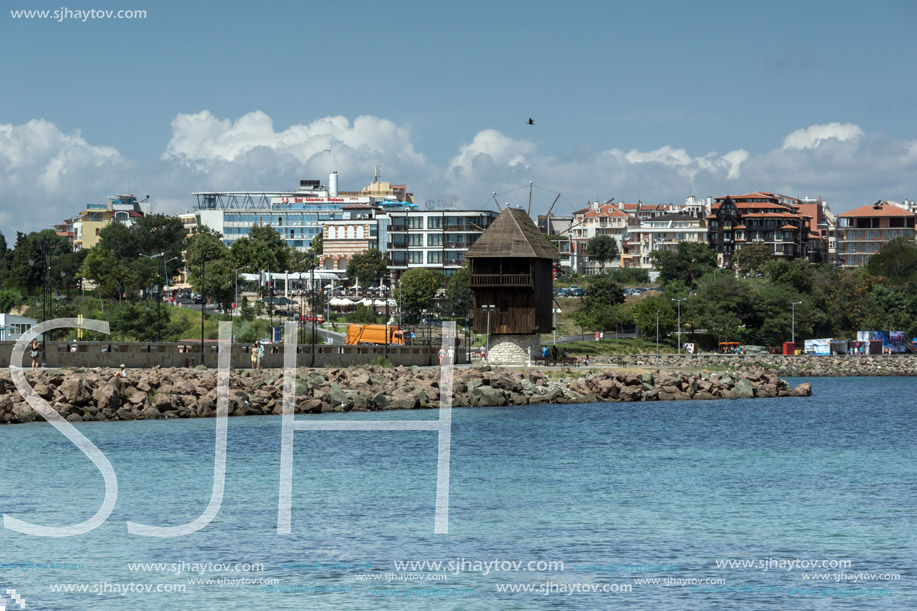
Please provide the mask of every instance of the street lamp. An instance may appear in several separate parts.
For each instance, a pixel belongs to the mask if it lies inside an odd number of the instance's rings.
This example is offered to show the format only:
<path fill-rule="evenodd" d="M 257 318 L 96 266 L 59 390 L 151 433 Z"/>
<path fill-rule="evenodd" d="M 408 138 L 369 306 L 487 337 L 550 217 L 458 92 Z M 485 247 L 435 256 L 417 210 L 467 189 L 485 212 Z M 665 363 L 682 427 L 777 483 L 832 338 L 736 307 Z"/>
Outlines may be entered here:
<path fill-rule="evenodd" d="M 562 309 L 555 307 L 553 309 L 553 345 L 557 346 L 556 345 L 556 316 L 558 313 L 562 313 Z"/>
<path fill-rule="evenodd" d="M 158 282 L 157 315 L 157 342 L 161 342 L 161 313 L 162 289 L 162 278 L 158 268 L 157 271 L 157 276 L 159 276 Z M 154 255 L 141 254 L 141 256 L 149 258 L 152 260 L 158 257 L 163 257 L 165 253 L 161 252 Z"/>
<path fill-rule="evenodd" d="M 490 353 L 489 343 L 490 325 L 490 318 L 491 312 L 495 311 L 495 305 L 482 305 L 482 309 L 487 312 L 486 336 L 485 343 L 485 357 L 488 364 L 491 356 Z"/>
<path fill-rule="evenodd" d="M 661 309 L 657 308 L 656 319 L 656 360 L 658 365 L 659 347 L 659 324 L 660 310 Z"/>
<path fill-rule="evenodd" d="M 677 331 L 678 339 L 678 354 L 681 355 L 681 325 L 680 310 L 680 306 L 682 301 L 686 300 L 686 298 L 679 298 L 681 299 L 672 298 L 671 301 L 676 301 L 678 305 L 678 333 Z"/>
<path fill-rule="evenodd" d="M 251 265 L 247 265 L 234 269 L 235 289 L 234 297 L 233 310 L 231 313 L 232 331 L 232 342 L 234 342 L 234 315 L 239 303 L 238 296 L 238 272 L 242 270 L 248 269 Z"/>
<path fill-rule="evenodd" d="M 202 299 L 201 310 L 201 336 L 200 357 L 201 365 L 204 365 L 205 352 L 204 349 L 204 319 L 207 299 L 206 296 L 205 273 L 205 251 L 203 243 L 201 245 L 201 295 Z"/>
<path fill-rule="evenodd" d="M 803 302 L 792 302 L 791 306 L 792 310 L 792 341 L 794 345 L 794 351 L 795 349 L 795 305 L 801 304 Z"/>

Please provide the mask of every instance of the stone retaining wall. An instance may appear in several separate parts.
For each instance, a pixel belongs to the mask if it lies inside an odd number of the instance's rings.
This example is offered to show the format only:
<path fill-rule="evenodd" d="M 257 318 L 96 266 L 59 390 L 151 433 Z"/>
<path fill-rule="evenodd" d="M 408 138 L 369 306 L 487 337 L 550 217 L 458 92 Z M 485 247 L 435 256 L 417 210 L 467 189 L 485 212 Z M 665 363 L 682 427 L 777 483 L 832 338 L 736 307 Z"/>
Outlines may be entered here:
<path fill-rule="evenodd" d="M 47 342 L 44 362 L 49 367 L 104 367 L 117 368 L 123 363 L 129 368 L 178 367 L 192 367 L 202 364 L 200 343 L 132 342 Z M 370 345 L 352 346 L 315 344 L 315 367 L 345 367 L 353 365 L 367 365 L 379 357 L 387 355 L 393 365 L 426 366 L 436 363 L 439 346 L 389 346 L 387 353 L 384 345 L 376 346 Z M 231 366 L 238 369 L 251 367 L 251 344 L 232 344 Z M 266 346 L 262 365 L 266 368 L 283 368 L 284 345 Z M 217 367 L 217 343 L 208 341 L 204 345 L 203 364 L 209 367 Z M 312 366 L 312 344 L 304 344 L 297 347 L 297 363 L 301 366 Z M 0 342 L 0 367 L 8 367 L 14 342 Z M 27 347 L 22 366 L 30 366 Z M 461 350 L 457 355 L 460 363 L 464 362 L 465 354 Z"/>
<path fill-rule="evenodd" d="M 733 355 L 704 354 L 694 355 L 601 355 L 590 358 L 592 364 L 610 364 L 625 367 L 656 367 L 682 369 L 727 368 L 751 368 L 762 367 L 770 370 L 780 376 L 820 377 L 827 376 L 838 377 L 861 376 L 917 376 L 917 355 L 904 354 L 894 355 L 850 356 L 845 355 L 827 356 L 803 355 Z"/>

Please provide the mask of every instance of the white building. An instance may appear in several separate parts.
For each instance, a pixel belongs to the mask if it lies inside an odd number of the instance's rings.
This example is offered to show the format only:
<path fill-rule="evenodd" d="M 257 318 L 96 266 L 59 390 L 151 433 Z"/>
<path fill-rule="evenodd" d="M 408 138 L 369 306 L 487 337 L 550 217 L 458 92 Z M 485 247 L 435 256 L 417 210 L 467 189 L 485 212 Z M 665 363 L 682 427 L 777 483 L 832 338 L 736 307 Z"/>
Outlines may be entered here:
<path fill-rule="evenodd" d="M 597 201 L 592 203 L 587 207 L 574 212 L 573 223 L 570 233 L 569 253 L 561 253 L 569 256 L 572 269 L 578 273 L 593 273 L 600 272 L 602 267 L 597 263 L 590 260 L 585 251 L 589 241 L 593 238 L 600 235 L 610 235 L 617 243 L 619 252 L 623 254 L 625 238 L 631 225 L 637 224 L 635 216 L 622 211 L 617 205 L 610 203 L 602 203 Z M 612 265 L 618 264 L 617 260 Z"/>
<path fill-rule="evenodd" d="M 477 239 L 499 214 L 494 210 L 463 210 L 457 209 L 423 210 L 407 207 L 397 208 L 384 208 L 377 213 L 379 249 L 389 258 L 389 268 L 395 277 L 410 268 L 423 268 L 441 271 L 446 276 L 450 276 L 464 265 L 463 254 Z"/>
<path fill-rule="evenodd" d="M 0 314 L 0 341 L 16 341 L 27 331 L 38 322 L 36 319 L 10 314 Z"/>
<path fill-rule="evenodd" d="M 649 256 L 653 251 L 667 250 L 674 251 L 677 247 L 678 243 L 683 241 L 707 243 L 707 229 L 705 221 L 701 218 L 688 214 L 677 213 L 663 215 L 641 222 L 639 226 L 630 228 L 630 234 L 622 259 L 624 266 L 648 269 L 653 269 L 653 259 Z"/>

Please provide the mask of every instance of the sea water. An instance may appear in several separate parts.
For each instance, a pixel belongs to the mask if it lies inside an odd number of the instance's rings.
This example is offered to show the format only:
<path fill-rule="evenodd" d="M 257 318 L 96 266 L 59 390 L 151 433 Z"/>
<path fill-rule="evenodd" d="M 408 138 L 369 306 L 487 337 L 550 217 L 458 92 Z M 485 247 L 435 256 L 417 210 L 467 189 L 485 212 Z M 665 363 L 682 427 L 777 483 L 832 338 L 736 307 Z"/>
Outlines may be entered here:
<path fill-rule="evenodd" d="M 917 609 L 917 415 L 915 378 L 814 378 L 811 398 L 525 406 L 453 409 L 448 534 L 434 534 L 437 475 L 437 433 L 427 431 L 295 432 L 291 535 L 277 534 L 281 435 L 281 417 L 230 418 L 225 499 L 213 521 L 197 533 L 175 539 L 129 535 L 126 521 L 162 526 L 186 524 L 204 511 L 212 490 L 215 419 L 86 423 L 76 425 L 109 459 L 118 477 L 118 503 L 104 525 L 75 537 L 43 538 L 0 529 L 0 594 L 13 609 L 141 609 L 558 609 L 562 608 L 697 609 Z M 105 497 L 101 473 L 71 442 L 46 423 L 0 426 L 0 513 L 38 524 L 67 525 L 91 518 Z M 301 419 L 434 419 L 435 411 L 299 415 Z"/>

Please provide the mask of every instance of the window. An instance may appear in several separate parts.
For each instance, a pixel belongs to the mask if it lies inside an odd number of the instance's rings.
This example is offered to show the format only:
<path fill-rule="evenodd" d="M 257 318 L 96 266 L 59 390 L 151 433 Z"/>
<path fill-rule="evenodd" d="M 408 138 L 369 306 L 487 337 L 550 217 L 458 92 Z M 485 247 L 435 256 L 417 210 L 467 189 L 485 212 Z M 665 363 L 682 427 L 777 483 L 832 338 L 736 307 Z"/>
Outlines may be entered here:
<path fill-rule="evenodd" d="M 427 235 L 427 246 L 440 246 L 442 243 L 442 233 L 432 233 Z"/>
<path fill-rule="evenodd" d="M 416 247 L 423 246 L 423 234 L 417 233 L 412 233 L 414 234 L 409 234 L 408 238 L 408 242 L 409 246 Z"/>
<path fill-rule="evenodd" d="M 423 264 L 423 251 L 409 251 L 408 256 L 409 254 L 408 261 L 410 263 L 419 264 Z"/>
<path fill-rule="evenodd" d="M 427 251 L 427 263 L 432 264 L 437 264 L 442 263 L 442 251 L 436 250 L 438 251 Z"/>

